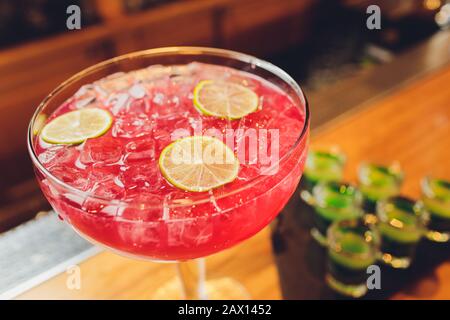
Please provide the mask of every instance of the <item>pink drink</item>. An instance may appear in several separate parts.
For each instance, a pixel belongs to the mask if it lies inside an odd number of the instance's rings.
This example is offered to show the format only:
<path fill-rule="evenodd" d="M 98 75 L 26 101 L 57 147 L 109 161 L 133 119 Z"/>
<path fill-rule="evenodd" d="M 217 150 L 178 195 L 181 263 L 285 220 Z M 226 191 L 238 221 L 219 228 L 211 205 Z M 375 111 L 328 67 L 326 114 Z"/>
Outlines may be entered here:
<path fill-rule="evenodd" d="M 63 188 L 53 179 L 36 169 L 43 192 L 56 211 L 81 234 L 92 241 L 128 255 L 159 260 L 182 260 L 201 257 L 223 250 L 255 234 L 269 223 L 281 210 L 298 184 L 306 155 L 307 135 L 297 142 L 305 125 L 304 107 L 295 104 L 281 89 L 263 79 L 247 73 L 224 67 L 198 63 L 191 63 L 186 65 L 168 66 L 154 66 L 127 73 L 115 74 L 82 88 L 55 111 L 48 120 L 72 110 L 94 107 L 106 109 L 113 115 L 114 123 L 105 135 L 75 146 L 46 144 L 37 136 L 35 143 L 35 152 L 43 166 L 55 177 L 74 188 Z M 237 153 L 243 156 L 238 177 L 233 182 L 205 193 L 195 193 L 181 190 L 171 185 L 160 173 L 158 161 L 161 152 L 171 141 L 186 135 L 211 135 L 213 131 Z M 260 109 L 246 117 L 232 121 L 202 115 L 194 106 L 192 101 L 195 85 L 202 80 L 232 81 L 248 87 L 260 97 Z M 251 147 L 255 142 L 248 135 L 257 132 L 256 148 Z"/>

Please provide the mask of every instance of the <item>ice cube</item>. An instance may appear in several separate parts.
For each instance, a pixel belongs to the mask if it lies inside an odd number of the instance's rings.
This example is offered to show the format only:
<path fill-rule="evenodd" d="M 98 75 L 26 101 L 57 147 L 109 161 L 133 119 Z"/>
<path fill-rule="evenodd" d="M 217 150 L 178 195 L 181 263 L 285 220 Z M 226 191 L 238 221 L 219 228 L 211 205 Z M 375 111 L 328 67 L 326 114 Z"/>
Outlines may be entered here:
<path fill-rule="evenodd" d="M 105 202 L 101 200 L 99 200 L 93 197 L 87 197 L 84 201 L 82 205 L 82 209 L 87 212 L 91 214 L 97 214 L 101 213 L 106 206 L 107 206 Z"/>
<path fill-rule="evenodd" d="M 75 104 L 76 108 L 82 108 L 95 101 L 96 99 L 96 93 L 93 85 L 84 85 L 76 92 L 74 96 L 75 100 Z"/>
<path fill-rule="evenodd" d="M 84 99 L 78 100 L 75 102 L 75 106 L 78 110 L 79 109 L 89 106 L 94 107 L 96 106 L 95 101 L 96 98 L 94 97 L 89 97 Z"/>
<path fill-rule="evenodd" d="M 130 96 L 126 93 L 120 93 L 116 94 L 113 94 L 107 99 L 105 104 L 110 107 L 111 112 L 115 115 L 117 115 L 121 112 L 123 112 L 127 111 L 128 107 L 131 102 L 130 100 Z"/>
<path fill-rule="evenodd" d="M 75 162 L 78 156 L 79 151 L 72 147 L 68 147 L 56 145 L 57 146 L 53 145 L 43 151 L 38 157 L 39 161 L 48 169 L 56 165 L 71 164 Z"/>
<path fill-rule="evenodd" d="M 249 114 L 246 118 L 246 124 L 248 127 L 255 128 L 260 129 L 258 128 L 263 128 L 267 129 L 272 127 L 273 121 L 279 117 L 278 111 L 268 107 L 264 108 L 259 111 Z"/>
<path fill-rule="evenodd" d="M 163 205 L 162 207 L 163 198 L 158 195 L 149 194 L 140 192 L 142 193 L 136 193 L 135 195 L 127 197 L 126 201 L 130 204 L 127 208 L 126 206 L 121 213 L 121 217 L 128 220 L 151 221 L 156 221 L 161 219 L 162 215 Z"/>
<path fill-rule="evenodd" d="M 103 136 L 96 138 L 92 139 L 88 139 L 85 143 L 83 148 L 80 154 L 80 162 L 84 164 L 99 163 L 97 162 L 103 163 L 110 164 L 119 162 L 122 156 L 122 145 L 118 140 L 108 136 Z"/>
<path fill-rule="evenodd" d="M 58 154 L 63 148 L 63 146 L 53 146 L 55 147 L 50 147 L 46 149 L 40 154 L 39 154 L 38 158 L 39 160 L 42 164 L 51 166 L 51 165 L 55 158 Z"/>
<path fill-rule="evenodd" d="M 128 114 L 135 114 L 139 116 L 146 117 L 148 116 L 144 115 L 150 113 L 151 105 L 150 107 L 150 102 L 146 99 L 137 99 L 139 100 L 134 100 L 127 106 L 126 110 Z"/>
<path fill-rule="evenodd" d="M 227 79 L 225 80 L 239 84 L 257 92 L 259 89 L 261 85 L 260 81 L 259 81 L 248 76 L 248 74 L 245 75 L 232 73 L 227 75 L 229 76 L 225 78 Z"/>
<path fill-rule="evenodd" d="M 103 198 L 112 199 L 122 199 L 124 194 L 124 188 L 119 186 L 116 181 L 116 178 L 112 179 L 101 182 L 97 182 L 91 190 L 95 195 Z"/>
<path fill-rule="evenodd" d="M 87 168 L 87 166 L 81 162 L 80 156 L 79 158 L 78 156 L 74 164 L 76 168 L 81 169 L 83 170 Z"/>
<path fill-rule="evenodd" d="M 94 193 L 97 196 L 110 199 L 123 199 L 125 190 L 123 183 L 120 179 L 120 165 L 106 165 L 102 166 L 98 163 L 91 167 L 88 177 L 90 186 L 90 192 Z"/>
<path fill-rule="evenodd" d="M 135 140 L 128 143 L 125 147 L 125 151 L 124 162 L 127 164 L 138 161 L 150 161 L 155 159 L 155 141 L 150 138 L 144 139 Z"/>
<path fill-rule="evenodd" d="M 112 134 L 114 137 L 127 138 L 135 138 L 145 136 L 150 134 L 154 126 L 154 120 L 147 117 L 148 116 L 142 115 L 128 114 L 117 117 L 113 126 L 112 130 Z"/>
<path fill-rule="evenodd" d="M 146 95 L 146 91 L 145 87 L 141 84 L 134 84 L 128 91 L 128 93 L 135 99 L 141 99 L 145 97 Z"/>
<path fill-rule="evenodd" d="M 171 142 L 171 133 L 167 130 L 158 128 L 153 131 L 153 136 L 155 140 L 156 143 L 155 148 L 156 154 L 159 154 L 162 150 L 164 148 Z"/>
<path fill-rule="evenodd" d="M 167 222 L 168 236 L 168 244 L 171 246 L 197 246 L 208 242 L 212 238 L 213 232 L 213 223 L 210 221 L 211 217 L 207 216 L 198 217 L 189 219 L 180 219 Z"/>
<path fill-rule="evenodd" d="M 162 181 L 162 177 L 160 172 L 155 163 L 150 163 L 142 162 L 130 167 L 120 173 L 120 179 L 126 187 L 127 193 L 127 197 L 136 193 L 142 192 L 151 193 L 156 191 L 160 189 Z"/>
<path fill-rule="evenodd" d="M 152 102 L 158 105 L 163 105 L 165 100 L 165 97 L 163 93 L 158 92 L 158 93 L 155 94 L 152 101 L 154 101 Z"/>
<path fill-rule="evenodd" d="M 117 206 L 113 205 L 108 205 L 103 208 L 102 208 L 100 212 L 106 215 L 111 216 L 118 216 L 120 212 L 121 208 Z"/>
<path fill-rule="evenodd" d="M 131 73 L 134 78 L 138 81 L 145 83 L 153 82 L 158 79 L 162 79 L 168 77 L 170 73 L 170 67 L 168 67 L 161 65 L 153 65 L 146 68 L 137 70 Z"/>
<path fill-rule="evenodd" d="M 161 222 L 145 223 L 137 223 L 134 221 L 121 221 L 118 225 L 118 233 L 120 237 L 123 242 L 134 246 L 136 248 L 145 247 L 147 251 L 151 248 L 155 248 L 162 245 L 165 234 L 162 232 L 166 229 L 162 227 Z"/>
<path fill-rule="evenodd" d="M 303 128 L 303 122 L 299 117 L 295 118 L 284 116 L 286 117 L 281 117 L 276 121 L 280 123 L 277 124 L 279 131 L 279 141 L 280 151 L 284 153 L 296 142 L 300 135 Z"/>
<path fill-rule="evenodd" d="M 84 170 L 78 169 L 73 167 L 62 165 L 58 165 L 49 169 L 52 174 L 59 179 L 64 182 L 80 190 L 85 191 L 89 186 L 88 173 Z"/>
<path fill-rule="evenodd" d="M 134 81 L 133 75 L 126 73 L 122 72 L 118 72 L 107 77 L 95 83 L 96 89 L 100 91 L 101 94 L 108 96 L 113 93 L 120 91 L 124 91 L 131 87 Z"/>

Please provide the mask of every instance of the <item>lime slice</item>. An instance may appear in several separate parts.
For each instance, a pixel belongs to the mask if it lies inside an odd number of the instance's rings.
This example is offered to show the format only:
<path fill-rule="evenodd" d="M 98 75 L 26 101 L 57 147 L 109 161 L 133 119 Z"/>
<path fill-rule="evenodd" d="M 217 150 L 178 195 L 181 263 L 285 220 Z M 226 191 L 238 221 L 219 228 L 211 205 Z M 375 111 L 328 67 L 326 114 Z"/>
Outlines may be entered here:
<path fill-rule="evenodd" d="M 189 136 L 175 141 L 166 147 L 162 152 L 159 159 L 159 167 L 164 177 L 173 185 L 181 189 L 194 192 L 204 192 L 233 181 L 237 176 L 239 168 L 239 162 L 232 150 L 221 141 L 215 138 L 207 136 Z"/>
<path fill-rule="evenodd" d="M 37 135 L 44 126 L 47 119 L 47 115 L 43 114 L 39 114 L 36 118 L 36 119 L 33 126 L 33 134 L 36 135 Z"/>
<path fill-rule="evenodd" d="M 198 83 L 194 90 L 194 96 L 193 101 L 196 108 L 203 114 L 223 118 L 227 118 L 232 120 L 241 118 L 257 110 L 259 103 L 258 95 L 254 92 L 246 87 L 235 83 L 206 80 Z"/>
<path fill-rule="evenodd" d="M 97 108 L 87 108 L 66 113 L 50 121 L 42 130 L 41 136 L 44 141 L 54 144 L 76 144 L 81 143 L 85 140 L 103 135 L 110 127 L 113 121 L 111 114 L 105 110 Z"/>

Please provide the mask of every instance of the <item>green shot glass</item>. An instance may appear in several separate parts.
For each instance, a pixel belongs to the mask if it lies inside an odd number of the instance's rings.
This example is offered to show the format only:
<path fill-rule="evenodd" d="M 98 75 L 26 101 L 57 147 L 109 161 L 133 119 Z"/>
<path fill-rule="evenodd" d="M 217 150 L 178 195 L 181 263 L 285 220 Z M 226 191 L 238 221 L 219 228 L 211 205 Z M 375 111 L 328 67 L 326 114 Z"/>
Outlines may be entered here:
<path fill-rule="evenodd" d="M 376 209 L 376 202 L 399 194 L 403 179 L 404 176 L 398 164 L 394 164 L 388 167 L 374 164 L 363 164 L 359 167 L 358 174 L 358 186 L 363 195 L 364 199 L 363 207 L 366 212 L 374 213 Z"/>
<path fill-rule="evenodd" d="M 346 160 L 345 155 L 339 152 L 337 148 L 333 148 L 328 151 L 309 151 L 302 179 L 302 189 L 305 189 L 311 192 L 314 186 L 320 182 L 341 181 L 343 177 L 343 171 Z"/>
<path fill-rule="evenodd" d="M 426 177 L 421 181 L 422 192 L 422 196 L 421 200 L 425 209 L 429 215 L 428 232 L 427 230 L 426 237 L 430 240 L 436 242 L 449 242 L 450 238 L 450 182 L 448 181 Z"/>
<path fill-rule="evenodd" d="M 363 211 L 361 207 L 362 199 L 361 193 L 351 184 L 335 182 L 321 182 L 314 187 L 312 193 L 305 190 L 301 192 L 301 196 L 306 203 L 313 207 L 313 222 L 314 226 L 311 230 L 311 234 L 321 245 L 326 245 L 326 234 L 329 227 L 332 223 L 338 221 L 358 218 L 363 215 Z"/>
<path fill-rule="evenodd" d="M 364 296 L 367 292 L 367 268 L 371 265 L 375 264 L 378 256 L 380 240 L 379 236 L 374 228 L 363 223 L 362 219 L 356 219 L 352 220 L 345 220 L 333 223 L 327 233 L 328 252 L 326 282 L 330 288 L 342 295 L 357 298 Z"/>
<path fill-rule="evenodd" d="M 428 221 L 428 217 L 421 204 L 403 196 L 396 196 L 377 202 L 377 220 L 376 225 L 381 237 L 381 260 L 387 264 L 394 268 L 408 268 L 413 260 L 417 246 L 422 237 L 426 231 L 426 225 Z"/>

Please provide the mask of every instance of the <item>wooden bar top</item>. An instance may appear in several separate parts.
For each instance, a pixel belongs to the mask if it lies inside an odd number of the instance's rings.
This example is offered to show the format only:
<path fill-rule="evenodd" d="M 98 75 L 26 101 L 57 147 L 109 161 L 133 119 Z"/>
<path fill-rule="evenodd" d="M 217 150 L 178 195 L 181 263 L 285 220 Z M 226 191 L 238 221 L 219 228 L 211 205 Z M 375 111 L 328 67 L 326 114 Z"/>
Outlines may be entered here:
<path fill-rule="evenodd" d="M 450 66 L 447 66 L 396 91 L 385 97 L 365 104 L 337 118 L 314 132 L 311 141 L 311 148 L 321 148 L 337 145 L 348 155 L 348 164 L 346 170 L 346 180 L 355 181 L 357 165 L 363 161 L 387 163 L 398 160 L 406 174 L 405 184 L 402 192 L 406 195 L 416 198 L 420 195 L 419 180 L 427 174 L 450 180 Z M 19 296 L 18 299 L 149 299 L 154 291 L 176 276 L 175 270 L 172 265 L 130 260 L 108 252 L 103 252 L 80 264 L 81 276 L 81 290 L 69 290 L 66 285 L 68 274 L 61 274 Z M 282 298 L 277 270 L 272 254 L 270 236 L 270 230 L 267 228 L 254 237 L 231 249 L 207 258 L 208 278 L 230 277 L 242 282 L 254 299 L 278 299 Z M 393 296 L 394 299 L 450 299 L 450 260 L 446 260 L 427 276 L 415 281 L 410 289 L 400 291 Z"/>

